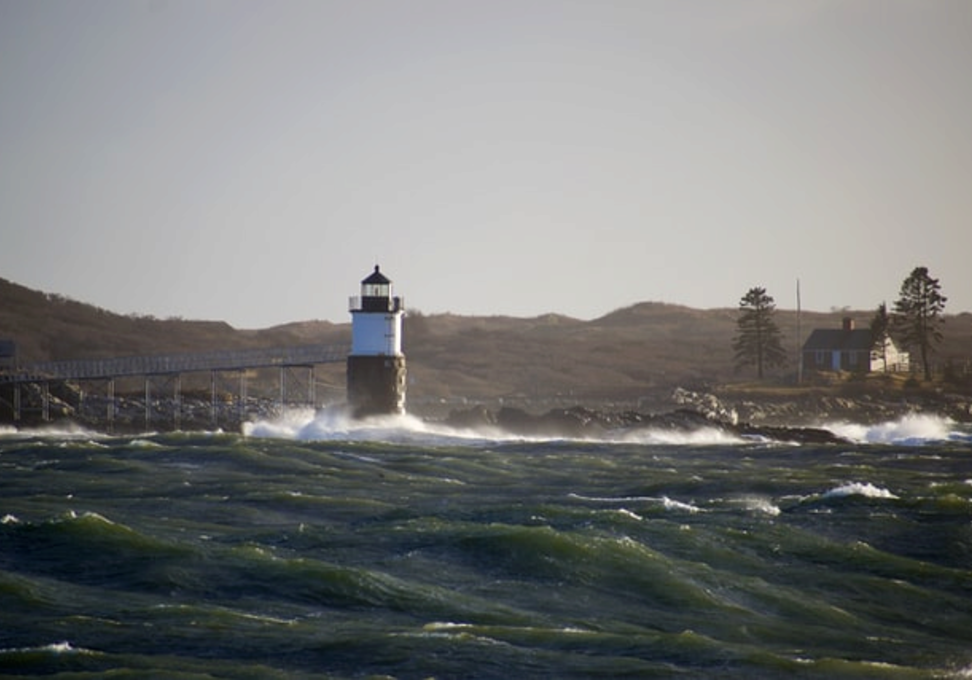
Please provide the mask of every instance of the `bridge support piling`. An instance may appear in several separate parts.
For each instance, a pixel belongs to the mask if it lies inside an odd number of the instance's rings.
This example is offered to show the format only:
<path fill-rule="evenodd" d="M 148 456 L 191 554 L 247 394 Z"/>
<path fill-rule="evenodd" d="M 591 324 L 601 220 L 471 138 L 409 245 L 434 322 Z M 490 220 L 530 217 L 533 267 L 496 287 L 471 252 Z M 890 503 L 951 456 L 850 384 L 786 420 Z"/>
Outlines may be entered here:
<path fill-rule="evenodd" d="M 308 401 L 311 408 L 315 409 L 317 405 L 316 402 L 316 387 L 315 370 L 313 365 L 308 367 Z"/>
<path fill-rule="evenodd" d="M 45 381 L 42 384 L 42 418 L 43 422 L 50 422 L 50 386 L 49 382 Z"/>
<path fill-rule="evenodd" d="M 114 430 L 115 404 L 115 379 L 111 376 L 108 380 L 107 389 L 107 426 L 109 434 L 113 434 Z"/>
<path fill-rule="evenodd" d="M 211 426 L 214 431 L 218 429 L 217 405 L 216 400 L 217 396 L 216 379 L 216 371 L 210 371 L 210 384 L 211 400 L 210 404 Z"/>
<path fill-rule="evenodd" d="M 181 374 L 176 374 L 174 378 L 174 385 L 173 392 L 174 404 L 173 425 L 175 430 L 177 431 L 181 430 L 181 413 L 182 409 L 181 390 L 181 386 L 182 378 Z"/>
<path fill-rule="evenodd" d="M 146 432 L 150 431 L 151 413 L 151 382 L 150 378 L 147 374 L 144 378 L 144 393 L 145 403 L 144 426 Z"/>
<path fill-rule="evenodd" d="M 281 413 L 288 403 L 308 406 L 312 408 L 316 408 L 316 385 L 314 365 L 306 366 L 281 366 L 279 376 L 279 399 L 278 403 Z M 306 375 L 300 370 L 307 368 Z M 306 379 L 306 385 L 302 384 Z"/>
<path fill-rule="evenodd" d="M 245 369 L 241 369 L 239 376 L 238 412 L 238 420 L 241 425 L 245 419 L 247 392 L 247 373 Z"/>

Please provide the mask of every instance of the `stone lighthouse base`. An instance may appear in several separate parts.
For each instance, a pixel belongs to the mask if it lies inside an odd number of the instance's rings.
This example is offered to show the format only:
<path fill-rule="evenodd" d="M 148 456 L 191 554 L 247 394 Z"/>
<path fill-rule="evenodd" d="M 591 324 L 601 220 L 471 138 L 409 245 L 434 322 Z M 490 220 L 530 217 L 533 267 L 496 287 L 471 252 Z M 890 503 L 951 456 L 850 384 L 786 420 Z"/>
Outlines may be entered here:
<path fill-rule="evenodd" d="M 362 356 L 350 355 L 347 360 L 347 398 L 353 417 L 359 418 L 371 415 L 394 414 L 403 414 L 405 409 L 406 365 L 405 356 Z"/>

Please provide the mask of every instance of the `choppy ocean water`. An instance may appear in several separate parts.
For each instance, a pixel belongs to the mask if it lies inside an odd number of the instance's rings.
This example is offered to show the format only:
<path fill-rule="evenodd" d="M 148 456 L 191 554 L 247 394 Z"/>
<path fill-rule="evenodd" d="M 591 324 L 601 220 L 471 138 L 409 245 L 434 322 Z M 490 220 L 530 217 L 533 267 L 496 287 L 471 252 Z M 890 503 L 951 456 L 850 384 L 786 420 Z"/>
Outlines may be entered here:
<path fill-rule="evenodd" d="M 113 438 L 84 432 L 0 432 L 0 675 L 57 677 L 322 678 L 852 677 L 883 678 L 972 677 L 972 431 L 931 417 L 872 426 L 836 425 L 854 444 L 803 446 L 731 439 L 710 430 L 687 435 L 646 432 L 603 441 L 533 440 L 442 430 L 405 417 L 357 426 L 310 414 L 293 414 L 288 420 L 254 425 L 246 435 L 195 433 Z"/>

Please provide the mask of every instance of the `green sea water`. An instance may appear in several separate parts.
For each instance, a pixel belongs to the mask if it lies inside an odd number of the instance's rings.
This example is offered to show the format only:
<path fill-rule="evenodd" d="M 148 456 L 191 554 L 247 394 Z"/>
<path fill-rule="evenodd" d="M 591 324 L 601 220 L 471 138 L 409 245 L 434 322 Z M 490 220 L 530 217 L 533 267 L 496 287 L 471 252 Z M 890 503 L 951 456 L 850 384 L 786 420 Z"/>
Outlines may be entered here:
<path fill-rule="evenodd" d="M 530 440 L 445 430 L 407 418 L 354 426 L 298 413 L 289 420 L 252 426 L 246 435 L 196 433 L 113 438 L 84 432 L 1 432 L 0 437 L 0 676 L 69 678 L 414 678 L 775 677 L 972 678 L 972 434 L 944 420 L 914 419 L 872 427 L 841 426 L 854 444 L 805 446 L 728 438 L 713 431 L 684 434 L 641 432 L 598 441 Z"/>

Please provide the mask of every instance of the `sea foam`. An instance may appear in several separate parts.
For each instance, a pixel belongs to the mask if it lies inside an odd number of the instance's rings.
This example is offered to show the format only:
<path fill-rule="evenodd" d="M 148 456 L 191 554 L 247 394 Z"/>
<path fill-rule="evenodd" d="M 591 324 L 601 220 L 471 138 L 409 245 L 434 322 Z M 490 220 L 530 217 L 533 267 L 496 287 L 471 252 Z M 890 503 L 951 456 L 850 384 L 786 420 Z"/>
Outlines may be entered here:
<path fill-rule="evenodd" d="M 512 433 L 499 427 L 455 428 L 440 422 L 430 422 L 410 414 L 373 416 L 363 419 L 353 419 L 344 409 L 290 409 L 271 419 L 243 423 L 243 435 L 249 437 L 287 439 L 302 441 L 356 441 L 415 442 L 427 444 L 486 444 L 500 442 L 544 442 L 563 439 L 608 443 L 676 445 L 730 445 L 747 443 L 745 439 L 715 427 L 706 427 L 687 431 L 662 428 L 641 428 L 615 431 L 591 436 L 566 438 L 546 435 L 529 435 Z"/>
<path fill-rule="evenodd" d="M 855 482 L 840 486 L 830 490 L 823 494 L 822 498 L 836 498 L 854 496 L 861 496 L 869 498 L 894 499 L 900 498 L 886 489 L 878 487 L 870 483 L 863 483 Z"/>
<path fill-rule="evenodd" d="M 571 439 L 604 443 L 649 444 L 684 446 L 731 445 L 751 444 L 755 440 L 715 427 L 703 427 L 693 430 L 658 428 L 633 428 L 569 438 L 515 434 L 497 427 L 455 428 L 440 422 L 427 421 L 410 414 L 374 416 L 363 419 L 353 419 L 343 408 L 326 408 L 317 411 L 305 408 L 287 410 L 274 418 L 244 423 L 243 434 L 248 437 L 286 439 L 301 441 L 373 441 L 434 444 L 549 441 L 559 439 Z M 823 425 L 831 432 L 850 441 L 873 444 L 925 445 L 948 441 L 972 441 L 972 434 L 961 432 L 955 422 L 945 417 L 925 414 L 911 414 L 894 421 L 869 425 L 841 421 Z"/>
<path fill-rule="evenodd" d="M 923 414 L 908 414 L 897 420 L 873 425 L 867 425 L 844 422 L 832 423 L 825 426 L 836 434 L 853 441 L 876 444 L 894 444 L 917 445 L 947 441 L 957 435 L 955 422 L 942 416 Z"/>
<path fill-rule="evenodd" d="M 0 437 L 38 438 L 68 440 L 75 440 L 85 438 L 91 439 L 107 437 L 80 425 L 72 423 L 62 423 L 57 425 L 51 425 L 18 429 L 12 426 L 0 425 Z"/>
<path fill-rule="evenodd" d="M 300 441 L 363 441 L 439 443 L 448 443 L 447 440 L 494 439 L 499 437 L 490 437 L 491 432 L 478 432 L 451 428 L 441 424 L 429 423 L 415 416 L 407 414 L 373 416 L 362 419 L 353 419 L 342 409 L 324 409 L 320 411 L 309 409 L 292 409 L 273 419 L 243 424 L 243 435 L 251 437 L 290 439 Z"/>

